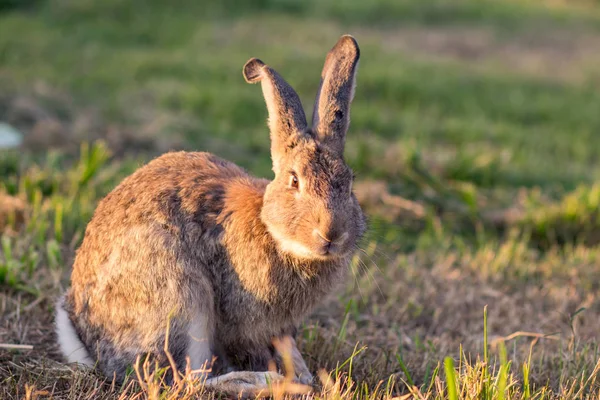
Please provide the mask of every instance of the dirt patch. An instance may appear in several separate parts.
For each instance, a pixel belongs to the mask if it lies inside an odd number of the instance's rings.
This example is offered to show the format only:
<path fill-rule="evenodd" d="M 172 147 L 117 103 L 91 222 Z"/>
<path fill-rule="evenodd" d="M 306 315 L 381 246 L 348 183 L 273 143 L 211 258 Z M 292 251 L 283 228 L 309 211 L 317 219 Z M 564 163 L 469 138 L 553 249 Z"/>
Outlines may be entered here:
<path fill-rule="evenodd" d="M 77 152 L 81 142 L 87 141 L 104 140 L 116 156 L 142 152 L 160 153 L 182 146 L 176 135 L 161 135 L 171 121 L 161 117 L 156 113 L 147 113 L 143 119 L 131 123 L 119 122 L 108 122 L 98 108 L 81 106 L 72 97 L 41 84 L 36 84 L 29 92 L 16 94 L 0 95 L 0 120 L 14 127 L 24 135 L 23 148 L 35 151 L 46 151 L 50 149 L 59 149 L 69 152 Z"/>
<path fill-rule="evenodd" d="M 531 31 L 521 34 L 500 36 L 491 29 L 470 27 L 412 27 L 377 33 L 383 37 L 382 46 L 389 51 L 398 51 L 421 57 L 455 61 L 473 66 L 487 66 L 510 72 L 572 82 L 580 82 L 586 79 L 590 73 L 600 67 L 600 35 L 591 33 L 579 33 L 568 31 Z"/>

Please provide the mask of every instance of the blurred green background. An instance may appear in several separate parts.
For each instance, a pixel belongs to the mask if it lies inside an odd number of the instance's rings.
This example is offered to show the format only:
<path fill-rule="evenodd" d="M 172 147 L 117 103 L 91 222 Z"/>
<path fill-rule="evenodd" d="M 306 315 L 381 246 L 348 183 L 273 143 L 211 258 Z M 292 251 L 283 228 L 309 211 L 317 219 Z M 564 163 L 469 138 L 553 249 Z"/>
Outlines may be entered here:
<path fill-rule="evenodd" d="M 0 92 L 4 99 L 0 119 L 8 120 L 29 135 L 29 148 L 40 150 L 65 146 L 83 140 L 105 139 L 119 155 L 152 154 L 179 148 L 213 151 L 267 177 L 270 172 L 266 112 L 260 90 L 244 83 L 240 70 L 247 58 L 258 56 L 278 70 L 298 91 L 307 110 L 311 109 L 325 53 L 342 33 L 351 33 L 358 39 L 362 52 L 357 94 L 353 107 L 347 157 L 359 177 L 385 180 L 389 190 L 422 201 L 425 183 L 411 181 L 410 170 L 420 166 L 451 186 L 448 193 L 439 193 L 443 188 L 431 188 L 443 204 L 452 193 L 471 210 L 484 206 L 511 207 L 520 188 L 542 188 L 552 199 L 582 184 L 591 184 L 600 176 L 600 91 L 600 12 L 594 2 L 417 0 L 335 1 L 266 0 L 245 2 L 143 1 L 138 0 L 4 1 L 0 7 Z M 39 113 L 22 111 L 22 102 Z"/>

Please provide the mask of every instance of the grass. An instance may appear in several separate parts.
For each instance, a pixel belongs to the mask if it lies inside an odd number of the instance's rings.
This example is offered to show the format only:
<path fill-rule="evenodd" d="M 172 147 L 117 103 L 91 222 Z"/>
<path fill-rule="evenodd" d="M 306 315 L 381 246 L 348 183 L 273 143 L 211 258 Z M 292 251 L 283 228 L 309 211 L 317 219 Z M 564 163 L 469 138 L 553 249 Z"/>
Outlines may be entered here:
<path fill-rule="evenodd" d="M 138 368 L 141 379 L 118 387 L 95 373 L 63 364 L 52 334 L 53 299 L 68 286 L 70 265 L 97 202 L 140 164 L 169 149 L 204 149 L 234 161 L 261 176 L 270 176 L 266 112 L 260 90 L 243 82 L 240 67 L 254 55 L 276 68 L 298 91 L 306 109 L 310 109 L 325 53 L 341 33 L 353 33 L 360 43 L 362 56 L 346 154 L 359 179 L 355 191 L 371 220 L 369 232 L 352 264 L 348 280 L 323 301 L 301 328 L 299 344 L 311 370 L 320 376 L 313 398 L 519 399 L 596 398 L 600 395 L 599 369 L 600 195 L 600 112 L 600 9 L 597 2 L 434 0 L 321 1 L 265 0 L 237 4 L 233 2 L 82 0 L 0 2 L 0 117 L 26 133 L 24 149 L 0 153 L 0 345 L 0 398 L 184 398 L 214 396 L 187 375 L 170 388 L 159 375 Z M 274 398 L 282 398 L 281 388 L 274 388 Z"/>

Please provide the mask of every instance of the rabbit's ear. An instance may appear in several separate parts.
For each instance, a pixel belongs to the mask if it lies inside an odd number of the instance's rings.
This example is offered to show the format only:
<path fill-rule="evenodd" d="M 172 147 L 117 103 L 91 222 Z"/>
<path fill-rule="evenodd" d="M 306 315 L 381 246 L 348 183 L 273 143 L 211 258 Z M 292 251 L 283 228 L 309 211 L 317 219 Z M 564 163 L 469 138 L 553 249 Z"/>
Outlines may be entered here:
<path fill-rule="evenodd" d="M 343 154 L 346 133 L 349 125 L 350 117 L 350 105 L 354 95 L 355 79 L 360 52 L 357 42 L 351 35 L 343 35 L 327 55 L 321 77 L 321 84 L 315 102 L 313 114 L 313 129 L 320 141 L 339 153 Z"/>
<path fill-rule="evenodd" d="M 307 128 L 307 124 L 305 114 L 300 100 L 297 94 L 291 86 L 274 70 L 258 59 L 252 58 L 244 65 L 243 72 L 245 80 L 249 83 L 261 82 L 263 93 L 267 107 L 269 116 L 269 124 L 271 140 L 271 151 L 275 172 L 279 170 L 279 160 L 285 153 L 288 146 L 290 137 L 301 135 L 305 133 Z"/>

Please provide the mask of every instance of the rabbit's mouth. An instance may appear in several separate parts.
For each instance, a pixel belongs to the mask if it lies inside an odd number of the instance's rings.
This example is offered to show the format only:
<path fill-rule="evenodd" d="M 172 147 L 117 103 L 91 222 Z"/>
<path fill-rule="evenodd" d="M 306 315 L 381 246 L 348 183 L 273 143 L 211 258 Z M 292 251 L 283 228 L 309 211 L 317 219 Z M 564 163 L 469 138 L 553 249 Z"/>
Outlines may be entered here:
<path fill-rule="evenodd" d="M 348 251 L 347 242 L 350 235 L 346 232 L 333 240 L 329 240 L 318 232 L 318 230 L 314 230 L 310 243 L 303 243 L 285 236 L 276 230 L 270 229 L 271 234 L 278 245 L 279 249 L 283 252 L 299 258 L 310 260 L 333 260 L 347 255 Z"/>
<path fill-rule="evenodd" d="M 311 260 L 330 260 L 338 258 L 345 254 L 341 246 L 333 243 L 314 245 L 310 247 L 299 242 L 291 240 L 284 240 L 279 243 L 280 250 L 299 258 Z"/>
<path fill-rule="evenodd" d="M 349 237 L 349 233 L 345 232 L 338 237 L 330 239 L 323 235 L 316 229 L 313 232 L 311 244 L 307 245 L 291 240 L 285 240 L 280 243 L 280 247 L 285 251 L 302 258 L 317 260 L 330 260 L 340 258 L 347 254 L 347 248 L 346 244 Z"/>
<path fill-rule="evenodd" d="M 321 257 L 329 258 L 338 256 L 343 255 L 343 246 L 346 242 L 349 236 L 349 235 L 346 231 L 338 237 L 333 238 L 329 238 L 321 233 L 318 229 L 313 229 L 313 237 L 317 243 L 317 248 L 315 252 L 317 254 Z"/>

